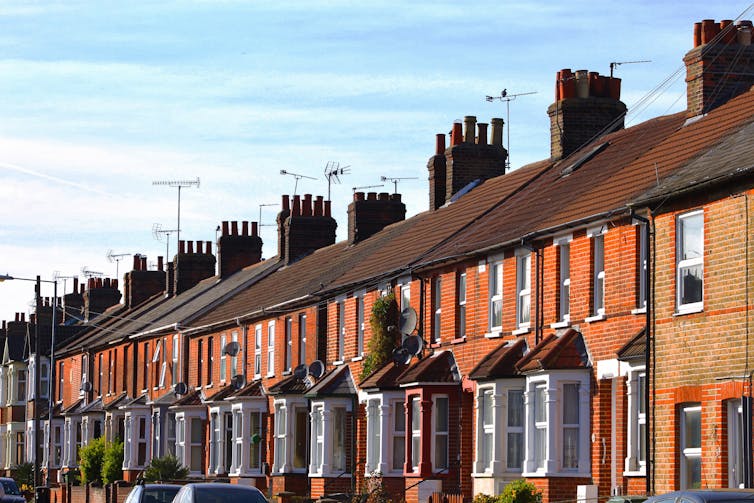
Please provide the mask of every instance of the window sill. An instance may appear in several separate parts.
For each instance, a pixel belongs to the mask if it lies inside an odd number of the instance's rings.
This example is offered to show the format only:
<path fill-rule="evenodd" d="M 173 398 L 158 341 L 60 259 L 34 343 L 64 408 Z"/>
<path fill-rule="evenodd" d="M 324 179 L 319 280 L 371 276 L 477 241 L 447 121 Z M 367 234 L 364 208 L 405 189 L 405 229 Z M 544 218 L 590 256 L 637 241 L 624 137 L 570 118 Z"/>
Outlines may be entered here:
<path fill-rule="evenodd" d="M 585 318 L 584 322 L 588 323 L 590 323 L 607 320 L 606 319 L 606 314 L 602 313 L 600 314 Z"/>
<path fill-rule="evenodd" d="M 645 477 L 647 473 L 643 470 L 638 470 L 640 471 L 627 471 L 623 472 L 623 476 L 630 477 Z"/>
<path fill-rule="evenodd" d="M 483 337 L 490 339 L 494 338 L 498 338 L 502 337 L 502 331 L 492 331 L 483 335 L 485 336 Z"/>
<path fill-rule="evenodd" d="M 363 360 L 363 355 L 361 356 L 357 356 L 352 358 L 351 361 L 354 362 Z"/>
<path fill-rule="evenodd" d="M 631 314 L 633 315 L 644 314 L 647 312 L 646 307 L 641 307 L 643 308 L 638 308 L 631 310 Z"/>
<path fill-rule="evenodd" d="M 539 471 L 535 472 L 522 472 L 520 477 L 529 478 L 537 478 L 558 477 L 581 478 L 591 478 L 591 472 L 563 471 Z"/>
<path fill-rule="evenodd" d="M 695 306 L 691 307 L 684 307 L 678 308 L 676 312 L 673 313 L 673 316 L 682 316 L 691 314 L 695 314 L 703 312 L 704 310 L 703 306 Z"/>
<path fill-rule="evenodd" d="M 350 474 L 348 473 L 328 473 L 312 472 L 308 473 L 310 479 L 311 478 L 337 478 L 340 476 L 345 477 L 349 477 L 350 479 Z"/>
<path fill-rule="evenodd" d="M 336 360 L 338 361 L 333 361 L 333 365 L 337 366 L 345 364 L 343 360 Z"/>
<path fill-rule="evenodd" d="M 556 322 L 550 324 L 550 328 L 552 329 L 556 329 L 567 328 L 571 326 L 571 324 L 570 320 L 564 320 Z"/>
<path fill-rule="evenodd" d="M 451 344 L 458 344 L 465 343 L 466 341 L 466 337 L 460 337 L 462 338 L 457 338 L 450 341 Z"/>
<path fill-rule="evenodd" d="M 275 374 L 273 373 L 270 374 L 269 372 L 266 376 L 268 378 L 274 378 L 275 376 Z"/>
<path fill-rule="evenodd" d="M 517 336 L 529 333 L 531 330 L 529 326 L 523 326 L 511 332 L 512 336 Z"/>
<path fill-rule="evenodd" d="M 292 374 L 291 370 L 287 370 L 282 372 L 282 376 L 288 376 Z"/>

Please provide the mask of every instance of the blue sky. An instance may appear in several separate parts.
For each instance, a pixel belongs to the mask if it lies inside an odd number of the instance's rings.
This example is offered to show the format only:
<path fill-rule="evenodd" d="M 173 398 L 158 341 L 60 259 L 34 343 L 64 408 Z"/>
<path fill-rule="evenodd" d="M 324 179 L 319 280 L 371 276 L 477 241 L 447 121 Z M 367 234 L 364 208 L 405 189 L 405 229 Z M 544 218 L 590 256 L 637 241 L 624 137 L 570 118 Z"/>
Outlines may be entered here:
<path fill-rule="evenodd" d="M 332 189 L 333 211 L 339 222 L 338 239 L 345 237 L 345 216 L 353 187 L 380 184 L 380 176 L 418 178 L 398 184 L 411 215 L 427 209 L 426 161 L 433 154 L 435 133 L 448 132 L 454 120 L 473 114 L 483 121 L 507 115 L 503 102 L 486 103 L 485 94 L 537 92 L 510 103 L 510 155 L 513 169 L 549 156 L 549 126 L 546 110 L 554 98 L 555 73 L 564 67 L 609 73 L 609 62 L 648 60 L 652 63 L 620 65 L 615 74 L 623 79 L 622 99 L 629 107 L 628 125 L 685 108 L 682 56 L 692 47 L 692 24 L 703 19 L 735 19 L 750 8 L 749 1 L 602 1 L 540 2 L 511 1 L 441 2 L 260 1 L 58 2 L 0 0 L 0 200 L 0 272 L 22 277 L 79 276 L 83 267 L 115 277 L 116 264 L 107 261 L 106 253 L 145 253 L 151 263 L 165 253 L 165 242 L 153 239 L 153 224 L 176 228 L 176 189 L 152 186 L 154 180 L 201 178 L 201 186 L 182 190 L 181 239 L 214 240 L 216 226 L 223 220 L 259 220 L 260 204 L 279 203 L 281 194 L 294 192 L 294 178 L 278 174 L 283 169 L 320 179 L 299 181 L 298 193 L 327 194 L 323 170 L 332 160 L 352 170 Z M 12 319 L 15 312 L 28 312 L 34 289 L 21 281 L 0 283 L 0 319 Z M 265 257 L 275 255 L 275 226 L 262 227 Z M 676 77 L 645 106 L 633 106 L 672 74 Z M 274 223 L 276 207 L 262 207 L 262 224 Z M 119 276 L 132 265 L 129 258 L 119 264 Z M 175 251 L 175 235 L 171 236 L 171 256 Z"/>

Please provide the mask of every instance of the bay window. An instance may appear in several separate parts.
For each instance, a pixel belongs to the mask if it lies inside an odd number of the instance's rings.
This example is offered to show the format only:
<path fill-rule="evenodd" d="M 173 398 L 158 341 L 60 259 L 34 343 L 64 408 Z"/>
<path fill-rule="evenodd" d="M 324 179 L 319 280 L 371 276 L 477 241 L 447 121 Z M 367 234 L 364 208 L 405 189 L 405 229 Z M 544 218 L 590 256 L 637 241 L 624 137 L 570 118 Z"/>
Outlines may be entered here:
<path fill-rule="evenodd" d="M 204 437 L 205 420 L 206 408 L 204 411 L 198 410 L 184 410 L 176 412 L 176 456 L 181 464 L 188 467 L 191 475 L 200 475 L 204 473 L 204 454 L 205 456 Z"/>
<path fill-rule="evenodd" d="M 273 473 L 302 473 L 306 471 L 307 465 L 307 446 L 309 419 L 309 412 L 307 402 L 303 397 L 278 399 L 274 403 L 274 449 Z"/>
<path fill-rule="evenodd" d="M 262 449 L 262 434 L 263 414 L 267 404 L 259 399 L 232 404 L 232 446 L 233 450 L 229 473 L 234 476 L 253 475 L 261 475 Z"/>
<path fill-rule="evenodd" d="M 312 402 L 311 423 L 312 429 L 310 443 L 311 460 L 309 468 L 309 476 L 324 477 L 338 477 L 349 471 L 346 454 L 347 439 L 346 434 L 348 414 L 351 410 L 350 400 L 342 398 L 332 398 Z"/>

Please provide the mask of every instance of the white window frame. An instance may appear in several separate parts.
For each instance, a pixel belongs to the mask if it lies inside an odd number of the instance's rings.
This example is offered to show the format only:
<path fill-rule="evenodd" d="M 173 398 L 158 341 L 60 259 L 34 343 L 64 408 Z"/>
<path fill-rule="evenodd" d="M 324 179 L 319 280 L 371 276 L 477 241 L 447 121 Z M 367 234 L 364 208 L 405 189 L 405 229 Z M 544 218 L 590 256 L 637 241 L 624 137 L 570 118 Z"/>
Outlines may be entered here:
<path fill-rule="evenodd" d="M 635 314 L 646 312 L 647 296 L 648 291 L 647 284 L 647 277 L 646 273 L 648 265 L 648 242 L 646 231 L 647 223 L 635 221 L 638 245 L 637 270 L 637 281 L 638 285 L 637 292 L 637 298 Z"/>
<path fill-rule="evenodd" d="M 554 239 L 552 244 L 557 248 L 558 260 L 558 322 L 554 323 L 552 328 L 560 328 L 568 326 L 570 322 L 570 286 L 571 282 L 570 277 L 570 244 L 572 240 L 572 235 L 568 234 Z"/>
<path fill-rule="evenodd" d="M 442 325 L 442 275 L 438 275 L 432 278 L 432 305 L 433 313 L 432 336 L 432 341 L 435 345 L 441 343 Z"/>
<path fill-rule="evenodd" d="M 605 255 L 605 241 L 604 237 L 607 232 L 607 224 L 603 224 L 587 230 L 587 237 L 592 240 L 591 247 L 592 257 L 591 255 L 592 273 L 591 283 L 592 291 L 592 303 L 591 316 L 586 318 L 586 322 L 600 321 L 606 318 L 606 290 Z"/>
<path fill-rule="evenodd" d="M 445 472 L 449 467 L 451 462 L 450 455 L 450 432 L 451 404 L 450 397 L 446 394 L 432 394 L 432 428 L 431 451 L 432 469 L 434 473 Z M 445 412 L 446 430 L 440 429 L 439 421 L 441 417 L 441 410 L 437 403 L 441 400 L 445 400 Z M 445 460 L 444 465 L 438 462 L 438 442 L 444 438 L 443 447 L 445 454 Z"/>
<path fill-rule="evenodd" d="M 743 414 L 742 401 L 738 399 L 727 400 L 725 405 L 727 409 L 728 457 L 728 488 L 744 488 L 742 479 L 744 463 L 742 448 L 744 444 L 743 436 Z"/>
<path fill-rule="evenodd" d="M 151 415 L 149 409 L 138 409 L 126 410 L 125 415 L 124 455 L 123 470 L 131 470 L 143 468 L 148 464 L 150 458 L 149 445 L 148 439 L 152 437 L 151 430 Z M 140 446 L 144 446 L 144 463 L 139 463 L 139 450 Z M 143 429 L 140 427 L 143 420 Z"/>
<path fill-rule="evenodd" d="M 231 409 L 233 416 L 233 449 L 232 466 L 229 472 L 230 476 L 257 476 L 262 475 L 262 465 L 263 461 L 262 452 L 264 415 L 267 405 L 266 400 L 258 399 L 248 399 L 232 404 Z M 251 466 L 253 449 L 257 450 L 258 463 L 256 467 Z M 255 434 L 259 434 L 260 440 L 257 444 L 253 444 L 253 438 Z M 253 417 L 257 417 L 257 428 L 253 429 Z M 237 423 L 240 414 L 241 423 Z"/>
<path fill-rule="evenodd" d="M 384 431 L 382 417 L 382 399 L 371 395 L 365 402 L 366 429 L 367 431 L 366 439 L 367 443 L 366 452 L 365 475 L 368 476 L 374 473 L 384 473 L 382 464 L 383 452 L 384 452 L 382 439 Z"/>
<path fill-rule="evenodd" d="M 525 440 L 524 436 L 525 412 L 525 407 L 522 403 L 520 422 L 521 426 L 513 426 L 509 425 L 510 398 L 512 393 L 517 392 L 523 397 L 525 385 L 525 379 L 502 379 L 478 384 L 475 399 L 476 443 L 477 447 L 473 469 L 474 478 L 491 477 L 507 477 L 513 473 L 518 474 L 522 473 L 522 468 L 508 468 L 508 443 L 509 434 L 521 434 L 522 466 Z M 483 414 L 484 401 L 489 399 L 491 423 L 485 424 Z M 485 460 L 478 446 L 489 445 L 490 450 L 489 460 Z"/>
<path fill-rule="evenodd" d="M 284 318 L 284 356 L 283 375 L 289 374 L 292 370 L 293 357 L 292 346 L 292 340 L 293 320 L 291 315 Z"/>
<path fill-rule="evenodd" d="M 686 461 L 698 459 L 701 466 L 700 473 L 703 469 L 702 460 L 702 436 L 701 432 L 703 423 L 702 418 L 702 411 L 701 404 L 687 404 L 681 407 L 679 420 L 680 424 L 680 443 L 679 447 L 680 453 L 680 489 L 686 489 L 701 488 L 690 485 L 691 481 L 689 480 L 690 476 Z M 690 435 L 687 428 L 685 419 L 688 414 L 698 414 L 700 423 L 699 430 L 699 447 L 687 447 Z"/>
<path fill-rule="evenodd" d="M 530 250 L 524 248 L 516 249 L 515 255 L 516 257 L 516 321 L 518 330 L 514 332 L 518 334 L 527 332 L 531 324 L 531 260 L 532 254 Z"/>
<path fill-rule="evenodd" d="M 179 364 L 179 350 L 180 352 L 179 343 L 179 335 L 174 333 L 172 340 L 172 366 L 171 370 L 172 376 L 172 384 L 177 384 L 179 376 L 178 368 Z"/>
<path fill-rule="evenodd" d="M 590 375 L 587 369 L 568 369 L 555 371 L 541 372 L 527 376 L 524 396 L 525 410 L 525 452 L 522 477 L 568 477 L 591 478 L 590 448 L 591 418 Z M 578 467 L 574 469 L 563 469 L 563 426 L 573 427 L 575 425 L 563 425 L 563 384 L 578 384 L 579 390 L 578 413 L 579 417 L 578 432 Z M 537 388 L 543 389 L 545 411 L 544 422 L 538 423 L 535 419 L 535 393 Z M 536 430 L 545 433 L 545 458 L 539 461 L 536 451 Z"/>
<path fill-rule="evenodd" d="M 233 467 L 225 465 L 227 449 L 232 449 L 233 445 L 226 445 L 226 414 L 232 412 L 230 406 L 226 404 L 215 406 L 209 408 L 210 425 L 209 464 L 209 472 L 216 474 L 226 474 L 230 472 Z"/>
<path fill-rule="evenodd" d="M 254 379 L 261 379 L 262 369 L 262 324 L 258 324 L 255 326 L 254 347 Z"/>
<path fill-rule="evenodd" d="M 176 414 L 170 411 L 165 414 L 164 429 L 165 427 L 165 453 L 168 454 L 176 455 L 176 439 L 177 435 Z"/>
<path fill-rule="evenodd" d="M 461 339 L 465 339 L 466 335 L 466 311 L 468 280 L 467 270 L 465 269 L 461 271 L 458 271 L 456 280 L 457 290 L 456 298 L 457 300 L 457 331 L 456 338 Z"/>
<path fill-rule="evenodd" d="M 365 334 L 365 292 L 358 292 L 354 295 L 356 304 L 356 322 L 357 344 L 356 353 L 357 351 L 357 358 L 363 357 L 365 352 L 364 336 Z"/>
<path fill-rule="evenodd" d="M 704 301 L 704 217 L 703 210 L 697 210 L 679 215 L 676 220 L 676 307 L 679 314 L 698 312 L 703 309 Z M 699 243 L 701 250 L 700 256 L 686 259 L 684 258 L 683 241 L 683 234 L 684 222 L 697 218 L 701 218 L 701 243 Z M 701 288 L 701 300 L 696 302 L 683 303 L 683 272 L 691 268 L 701 267 L 701 275 L 702 279 Z"/>
<path fill-rule="evenodd" d="M 631 366 L 627 376 L 626 389 L 628 406 L 627 437 L 627 456 L 625 460 L 625 468 L 624 475 L 631 476 L 641 476 L 646 474 L 646 447 L 642 457 L 641 449 L 643 441 L 642 427 L 647 428 L 646 413 L 643 409 L 645 405 L 644 400 L 646 377 L 645 365 Z"/>
<path fill-rule="evenodd" d="M 488 313 L 488 325 L 490 334 L 499 335 L 502 330 L 503 306 L 503 262 L 502 257 L 494 259 L 490 259 L 488 273 L 488 288 L 489 292 Z M 497 320 L 494 319 L 494 313 L 496 305 L 499 305 L 500 317 L 499 324 L 495 324 Z"/>
<path fill-rule="evenodd" d="M 267 369 L 267 377 L 274 377 L 275 373 L 275 366 L 274 368 L 275 360 L 275 320 L 269 320 L 267 328 L 267 358 L 268 362 Z"/>
<path fill-rule="evenodd" d="M 411 435 L 411 457 L 409 465 L 413 473 L 418 472 L 422 458 L 421 454 L 422 448 L 422 440 L 421 429 L 422 425 L 421 404 L 422 398 L 419 394 L 407 397 L 408 410 L 410 410 L 410 431 L 407 424 L 406 436 Z M 416 407 L 413 406 L 416 402 Z"/>
<path fill-rule="evenodd" d="M 298 315 L 299 331 L 298 329 L 299 341 L 299 358 L 298 360 L 299 364 L 306 364 L 306 335 L 307 337 L 306 328 L 307 316 L 305 313 L 301 313 Z"/>
<path fill-rule="evenodd" d="M 337 342 L 335 359 L 334 364 L 343 364 L 345 357 L 346 326 L 345 319 L 346 319 L 345 312 L 345 298 L 341 297 L 341 298 L 336 299 L 337 332 Z"/>
<path fill-rule="evenodd" d="M 207 409 L 195 409 L 190 410 L 180 410 L 176 412 L 176 456 L 183 465 L 189 468 L 189 476 L 198 476 L 203 474 L 204 466 L 204 455 L 202 455 L 197 464 L 200 470 L 194 470 L 192 464 L 193 460 L 192 451 L 196 448 L 203 452 L 204 428 L 203 422 L 206 420 L 206 413 Z M 199 421 L 201 428 L 201 441 L 193 442 L 192 437 L 195 421 Z"/>
<path fill-rule="evenodd" d="M 220 337 L 220 347 L 221 351 L 220 364 L 220 382 L 222 383 L 226 382 L 227 378 L 227 355 L 224 350 L 227 344 L 227 336 L 224 332 Z"/>
<path fill-rule="evenodd" d="M 239 349 L 238 353 L 231 357 L 231 378 L 238 375 L 238 355 L 243 349 L 239 342 L 239 331 L 235 330 L 231 332 L 231 342 L 238 344 Z"/>
<path fill-rule="evenodd" d="M 274 440 L 274 458 L 272 468 L 272 474 L 299 473 L 306 473 L 308 464 L 305 459 L 304 467 L 294 467 L 294 459 L 296 444 L 296 415 L 299 410 L 308 410 L 308 400 L 300 396 L 276 399 L 273 403 L 274 417 L 274 428 L 273 436 Z M 282 420 L 278 415 L 282 410 L 284 416 Z"/>
<path fill-rule="evenodd" d="M 311 426 L 309 477 L 330 477 L 347 476 L 351 473 L 348 464 L 348 446 L 349 439 L 346 434 L 348 426 L 348 414 L 352 412 L 352 400 L 338 397 L 311 401 Z M 343 467 L 336 466 L 336 439 L 337 427 L 336 422 L 342 413 L 342 436 L 341 452 Z M 318 436 L 315 426 L 315 421 L 321 421 L 321 429 Z M 321 448 L 322 458 L 318 460 L 315 454 L 315 450 Z"/>

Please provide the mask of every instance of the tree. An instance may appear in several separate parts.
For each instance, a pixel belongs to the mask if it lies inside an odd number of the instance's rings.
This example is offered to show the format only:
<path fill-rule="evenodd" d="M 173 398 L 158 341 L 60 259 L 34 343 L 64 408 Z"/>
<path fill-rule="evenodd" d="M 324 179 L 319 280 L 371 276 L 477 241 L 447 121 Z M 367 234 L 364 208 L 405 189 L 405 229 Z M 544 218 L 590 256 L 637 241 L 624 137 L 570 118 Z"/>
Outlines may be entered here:
<path fill-rule="evenodd" d="M 396 346 L 395 338 L 390 327 L 396 327 L 398 322 L 398 309 L 394 293 L 389 294 L 378 298 L 373 305 L 369 321 L 371 329 L 371 336 L 368 345 L 368 353 L 364 358 L 361 375 L 362 380 L 389 361 L 393 350 Z"/>
<path fill-rule="evenodd" d="M 104 483 L 109 484 L 117 480 L 121 480 L 123 476 L 122 469 L 124 453 L 124 443 L 120 439 L 106 445 L 103 458 L 102 477 Z"/>
<path fill-rule="evenodd" d="M 189 474 L 189 469 L 181 464 L 178 459 L 173 455 L 169 454 L 161 458 L 152 458 L 144 473 L 144 478 L 147 482 L 178 480 L 185 479 Z"/>

